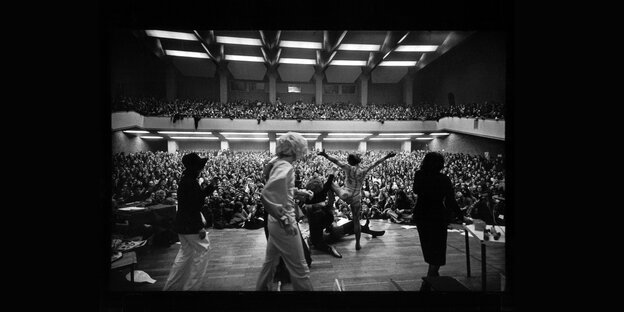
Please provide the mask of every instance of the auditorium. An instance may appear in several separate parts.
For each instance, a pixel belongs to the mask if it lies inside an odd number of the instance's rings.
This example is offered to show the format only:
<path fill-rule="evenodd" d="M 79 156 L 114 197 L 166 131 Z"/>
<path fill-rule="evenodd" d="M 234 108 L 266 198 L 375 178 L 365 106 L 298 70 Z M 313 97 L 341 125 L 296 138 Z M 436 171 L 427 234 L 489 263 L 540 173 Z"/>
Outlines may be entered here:
<path fill-rule="evenodd" d="M 107 290 L 126 292 L 326 292 L 503 293 L 509 290 L 508 237 L 513 237 L 513 202 L 509 201 L 508 155 L 509 99 L 509 33 L 495 30 L 394 30 L 226 30 L 198 28 L 114 28 L 107 33 L 110 95 L 110 189 L 106 199 L 110 204 L 110 268 L 107 273 Z"/>

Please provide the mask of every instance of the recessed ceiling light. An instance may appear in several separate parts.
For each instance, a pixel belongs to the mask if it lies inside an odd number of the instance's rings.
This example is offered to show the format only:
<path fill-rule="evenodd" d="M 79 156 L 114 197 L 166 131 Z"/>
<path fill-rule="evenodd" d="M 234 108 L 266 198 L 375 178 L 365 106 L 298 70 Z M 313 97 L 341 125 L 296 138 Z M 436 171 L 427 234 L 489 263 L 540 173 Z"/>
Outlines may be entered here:
<path fill-rule="evenodd" d="M 438 136 L 449 135 L 449 133 L 443 132 L 439 133 L 432 133 L 429 135 L 434 135 Z"/>
<path fill-rule="evenodd" d="M 163 139 L 163 137 L 157 136 L 139 136 L 139 138 L 144 139 Z"/>
<path fill-rule="evenodd" d="M 125 130 L 122 132 L 127 133 L 149 133 L 149 131 L 141 130 Z"/>
<path fill-rule="evenodd" d="M 434 138 L 416 138 L 416 140 L 431 140 Z"/>

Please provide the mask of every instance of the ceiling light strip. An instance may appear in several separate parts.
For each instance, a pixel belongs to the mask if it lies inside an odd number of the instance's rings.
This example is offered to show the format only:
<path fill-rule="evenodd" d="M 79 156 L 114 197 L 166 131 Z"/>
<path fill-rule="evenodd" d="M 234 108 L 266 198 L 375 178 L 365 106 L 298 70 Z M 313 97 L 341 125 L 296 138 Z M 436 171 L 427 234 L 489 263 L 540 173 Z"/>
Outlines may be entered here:
<path fill-rule="evenodd" d="M 254 62 L 258 62 L 263 63 L 264 61 L 265 60 L 261 57 L 255 56 L 233 55 L 225 55 L 225 59 L 229 61 L 235 61 Z"/>
<path fill-rule="evenodd" d="M 322 43 L 318 42 L 301 41 L 297 41 L 281 40 L 279 44 L 280 47 L 291 48 L 313 49 L 318 49 L 318 50 L 322 49 Z"/>
<path fill-rule="evenodd" d="M 122 132 L 127 133 L 150 133 L 149 131 L 141 130 L 125 130 Z"/>
<path fill-rule="evenodd" d="M 357 51 L 379 51 L 381 46 L 380 45 L 368 44 L 341 44 L 338 48 L 338 50 Z"/>
<path fill-rule="evenodd" d="M 216 36 L 216 42 L 224 44 L 246 45 L 257 46 L 262 46 L 262 43 L 260 39 L 250 38 L 237 37 L 223 36 Z"/>
<path fill-rule="evenodd" d="M 310 59 L 292 58 L 280 58 L 279 61 L 280 64 L 295 64 L 310 65 L 314 65 L 316 64 L 316 60 L 314 59 Z"/>
<path fill-rule="evenodd" d="M 177 32 L 172 31 L 154 30 L 145 30 L 145 31 L 148 36 L 160 38 L 171 39 L 183 40 L 190 41 L 197 41 L 197 39 L 195 35 L 191 33 Z"/>
<path fill-rule="evenodd" d="M 435 45 L 402 45 L 398 47 L 393 51 L 400 52 L 435 52 L 439 46 Z"/>
<path fill-rule="evenodd" d="M 203 58 L 207 59 L 210 57 L 204 52 L 192 52 L 188 51 L 172 50 L 165 50 L 166 55 L 171 56 L 185 57 L 194 58 Z"/>

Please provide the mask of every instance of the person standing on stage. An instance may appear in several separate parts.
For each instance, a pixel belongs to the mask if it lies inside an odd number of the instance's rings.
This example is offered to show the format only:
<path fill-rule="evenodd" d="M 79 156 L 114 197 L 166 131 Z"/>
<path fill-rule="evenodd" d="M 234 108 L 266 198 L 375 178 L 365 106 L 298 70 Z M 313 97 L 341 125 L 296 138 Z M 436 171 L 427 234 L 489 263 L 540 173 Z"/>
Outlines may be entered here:
<path fill-rule="evenodd" d="M 344 164 L 335 158 L 326 154 L 324 149 L 323 151 L 317 154 L 326 158 L 333 163 L 337 165 L 343 170 L 345 171 L 345 188 L 343 189 L 336 184 L 332 184 L 332 188 L 338 197 L 350 205 L 356 238 L 356 250 L 360 250 L 361 226 L 359 222 L 360 216 L 362 192 L 362 188 L 365 176 L 372 169 L 387 159 L 394 157 L 397 153 L 391 152 L 384 157 L 380 159 L 367 168 L 361 168 L 359 165 L 361 158 L 355 154 L 349 154 L 347 160 L 348 164 Z"/>
<path fill-rule="evenodd" d="M 447 176 L 440 172 L 444 166 L 444 157 L 440 153 L 430 152 L 425 155 L 418 171 L 414 175 L 413 191 L 418 197 L 413 215 L 419 236 L 425 262 L 429 264 L 427 277 L 439 277 L 439 268 L 446 264 L 447 227 L 452 222 L 456 222 L 463 215 L 455 199 L 455 195 L 451 181 Z"/>
<path fill-rule="evenodd" d="M 297 133 L 289 132 L 278 139 L 276 153 L 278 158 L 273 162 L 269 173 L 269 177 L 263 190 L 261 199 L 264 207 L 268 213 L 267 225 L 269 238 L 268 239 L 265 260 L 256 285 L 256 290 L 266 291 L 272 289 L 273 279 L 280 257 L 284 260 L 294 290 L 313 290 L 309 275 L 309 269 L 306 262 L 302 243 L 297 224 L 295 212 L 295 196 L 305 195 L 312 198 L 313 192 L 305 190 L 295 190 L 295 175 L 292 163 L 297 160 L 302 160 L 307 153 L 307 142 L 304 137 Z"/>
<path fill-rule="evenodd" d="M 206 196 L 210 196 L 217 187 L 218 178 L 212 178 L 210 185 L 206 182 L 199 184 L 199 176 L 207 161 L 207 158 L 201 158 L 195 153 L 189 153 L 182 158 L 182 162 L 185 168 L 179 183 L 178 192 L 178 205 L 173 230 L 177 232 L 181 245 L 163 290 L 197 290 L 201 287 L 208 264 L 208 253 L 210 242 L 202 220 L 201 212 Z"/>

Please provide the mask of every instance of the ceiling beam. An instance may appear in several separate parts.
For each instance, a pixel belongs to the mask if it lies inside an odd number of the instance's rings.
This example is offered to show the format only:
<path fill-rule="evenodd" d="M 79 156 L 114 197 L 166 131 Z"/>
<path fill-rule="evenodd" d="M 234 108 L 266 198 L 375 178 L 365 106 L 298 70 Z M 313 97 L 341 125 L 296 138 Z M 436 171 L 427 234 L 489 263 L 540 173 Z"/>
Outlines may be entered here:
<path fill-rule="evenodd" d="M 405 31 L 388 31 L 382 44 L 380 51 L 376 52 L 371 52 L 368 59 L 367 64 L 363 70 L 363 72 L 369 73 L 373 71 L 385 58 L 389 54 L 393 51 L 399 46 L 399 42 L 409 35 L 409 32 Z"/>
<path fill-rule="evenodd" d="M 196 37 L 204 50 L 208 55 L 213 62 L 217 65 L 224 59 L 224 57 L 220 50 L 214 36 L 214 31 L 210 31 L 206 37 L 206 40 L 197 30 L 193 30 L 193 32 Z"/>
<path fill-rule="evenodd" d="M 346 36 L 347 32 L 346 30 L 342 31 L 323 31 L 323 35 L 322 50 L 317 52 L 317 70 L 321 71 L 321 72 L 325 70 L 337 52 L 337 50 L 343 41 Z"/>
<path fill-rule="evenodd" d="M 279 63 L 279 59 L 282 51 L 279 45 L 281 34 L 281 30 L 275 31 L 267 31 L 259 30 L 259 32 L 262 44 L 260 48 L 264 59 L 267 70 L 276 70 Z"/>

